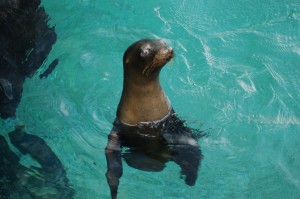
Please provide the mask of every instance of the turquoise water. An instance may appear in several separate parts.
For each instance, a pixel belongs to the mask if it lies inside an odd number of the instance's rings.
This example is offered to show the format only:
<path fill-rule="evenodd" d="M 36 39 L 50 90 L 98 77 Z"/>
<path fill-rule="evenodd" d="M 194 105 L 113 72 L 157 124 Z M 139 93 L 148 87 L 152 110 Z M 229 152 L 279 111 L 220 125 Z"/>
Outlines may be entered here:
<path fill-rule="evenodd" d="M 46 10 L 51 17 L 50 24 L 55 25 L 58 38 L 48 58 L 49 62 L 59 57 L 60 63 L 47 79 L 40 80 L 37 74 L 25 82 L 22 100 L 17 110 L 17 118 L 13 120 L 0 120 L 0 133 L 4 135 L 13 129 L 15 124 L 25 124 L 27 131 L 44 139 L 65 165 L 69 179 L 76 192 L 76 198 L 109 198 L 109 189 L 105 178 L 106 166 L 104 151 L 115 114 L 122 87 L 122 57 L 125 50 L 131 43 L 142 38 L 164 38 L 173 47 L 176 54 L 176 58 L 162 70 L 160 78 L 164 89 L 178 115 L 187 121 L 188 125 L 208 132 L 209 136 L 199 140 L 204 158 L 200 169 L 197 184 L 193 187 L 187 186 L 179 177 L 180 168 L 170 161 L 164 171 L 158 173 L 144 172 L 130 167 L 123 163 L 124 170 L 119 189 L 119 198 L 129 199 L 142 198 L 177 198 L 206 198 L 210 199 L 227 198 L 300 198 L 300 21 L 300 4 L 298 0 L 238 1 L 221 0 L 201 1 L 197 0 L 147 1 L 134 0 L 130 1 L 115 0 L 111 1 L 81 0 L 65 2 L 55 0 L 42 2 Z M 31 164 L 29 157 L 22 157 L 23 164 Z"/>

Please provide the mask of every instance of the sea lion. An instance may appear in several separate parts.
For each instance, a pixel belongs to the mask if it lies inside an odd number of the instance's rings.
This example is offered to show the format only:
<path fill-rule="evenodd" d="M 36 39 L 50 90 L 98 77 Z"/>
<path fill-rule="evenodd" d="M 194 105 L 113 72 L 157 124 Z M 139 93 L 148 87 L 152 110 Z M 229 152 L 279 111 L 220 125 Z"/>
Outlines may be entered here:
<path fill-rule="evenodd" d="M 198 170 L 202 157 L 200 148 L 191 128 L 186 127 L 184 122 L 178 118 L 160 84 L 159 77 L 160 72 L 164 65 L 173 58 L 173 49 L 168 46 L 164 41 L 160 40 L 143 39 L 134 43 L 125 51 L 123 59 L 124 76 L 123 89 L 120 101 L 117 110 L 116 118 L 113 124 L 113 127 L 108 137 L 108 143 L 105 150 L 107 165 L 106 177 L 111 191 L 111 198 L 117 198 L 117 192 L 120 178 L 123 174 L 121 157 L 123 157 L 128 165 L 141 170 L 150 171 L 160 171 L 165 167 L 165 163 L 169 161 L 173 161 L 181 167 L 181 174 L 187 185 L 193 186 L 196 182 Z M 121 153 L 123 147 L 129 147 L 125 153 Z"/>

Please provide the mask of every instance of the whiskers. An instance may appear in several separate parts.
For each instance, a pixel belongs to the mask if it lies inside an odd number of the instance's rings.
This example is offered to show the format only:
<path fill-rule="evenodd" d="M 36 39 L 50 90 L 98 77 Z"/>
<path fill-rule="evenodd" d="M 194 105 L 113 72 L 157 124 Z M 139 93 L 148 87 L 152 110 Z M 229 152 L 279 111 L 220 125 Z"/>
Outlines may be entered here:
<path fill-rule="evenodd" d="M 157 54 L 155 56 L 153 60 L 150 64 L 146 66 L 142 72 L 142 74 L 147 76 L 147 77 L 152 74 L 153 71 L 157 68 L 159 68 L 163 66 L 169 61 L 171 60 L 173 56 L 173 52 L 169 50 L 166 52 L 167 51 L 160 52 Z"/>

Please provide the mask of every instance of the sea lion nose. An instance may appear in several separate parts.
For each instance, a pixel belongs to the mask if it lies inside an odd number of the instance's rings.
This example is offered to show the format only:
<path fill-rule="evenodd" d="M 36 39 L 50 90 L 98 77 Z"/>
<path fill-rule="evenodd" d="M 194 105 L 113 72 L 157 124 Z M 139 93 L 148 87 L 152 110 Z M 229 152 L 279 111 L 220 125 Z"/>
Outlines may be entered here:
<path fill-rule="evenodd" d="M 163 45 L 165 47 L 165 51 L 166 50 L 170 52 L 173 52 L 173 49 L 169 43 L 171 43 L 165 40 L 161 39 L 160 41 Z"/>

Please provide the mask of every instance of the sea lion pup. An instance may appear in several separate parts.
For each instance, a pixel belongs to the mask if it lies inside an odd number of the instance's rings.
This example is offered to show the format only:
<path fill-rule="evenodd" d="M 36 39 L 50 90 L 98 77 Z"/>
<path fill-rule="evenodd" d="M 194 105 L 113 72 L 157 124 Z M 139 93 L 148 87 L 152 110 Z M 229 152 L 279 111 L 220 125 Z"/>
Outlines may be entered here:
<path fill-rule="evenodd" d="M 119 179 L 122 175 L 122 163 L 121 156 L 123 157 L 128 165 L 141 170 L 150 171 L 160 171 L 164 168 L 167 161 L 173 161 L 181 167 L 181 173 L 185 180 L 186 184 L 193 186 L 196 182 L 198 170 L 202 156 L 199 146 L 191 129 L 185 126 L 183 121 L 178 119 L 173 109 L 160 84 L 159 78 L 159 74 L 162 68 L 173 56 L 173 49 L 169 47 L 161 40 L 157 40 L 143 39 L 129 46 L 125 53 L 123 58 L 124 76 L 123 90 L 113 127 L 108 137 L 108 143 L 105 152 L 107 163 L 107 170 L 106 175 L 111 193 L 111 198 L 117 198 L 117 191 L 119 183 Z M 124 147 L 130 147 L 127 151 L 121 155 L 121 148 Z"/>

